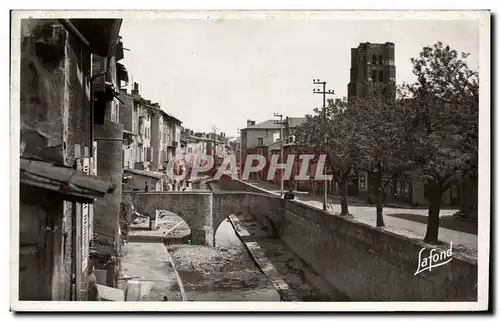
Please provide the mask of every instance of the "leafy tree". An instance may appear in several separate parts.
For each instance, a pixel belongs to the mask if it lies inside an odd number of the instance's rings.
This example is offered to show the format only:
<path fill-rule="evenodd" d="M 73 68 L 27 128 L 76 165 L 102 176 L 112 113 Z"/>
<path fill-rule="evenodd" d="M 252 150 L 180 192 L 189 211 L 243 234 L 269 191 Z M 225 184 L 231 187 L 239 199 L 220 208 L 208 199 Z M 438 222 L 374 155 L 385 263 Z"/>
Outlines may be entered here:
<path fill-rule="evenodd" d="M 368 82 L 364 85 L 368 88 L 367 94 L 349 103 L 350 121 L 354 127 L 351 133 L 356 143 L 358 157 L 356 164 L 357 169 L 366 171 L 369 175 L 369 192 L 375 198 L 376 208 L 376 224 L 378 228 L 384 226 L 383 211 L 385 200 L 385 188 L 398 176 L 412 165 L 409 156 L 409 150 L 411 150 L 411 143 L 409 139 L 412 131 L 412 120 L 408 110 L 407 98 L 400 93 L 396 99 L 396 88 L 393 83 L 385 84 Z"/>
<path fill-rule="evenodd" d="M 313 115 L 306 115 L 306 120 L 297 128 L 296 137 L 298 145 L 304 145 L 314 149 L 318 153 L 322 153 L 326 155 L 327 163 L 332 173 L 334 180 L 338 183 L 340 191 L 341 209 L 341 215 L 349 215 L 347 196 L 347 182 L 350 172 L 356 158 L 356 153 L 355 142 L 352 136 L 348 134 L 352 131 L 352 125 L 347 114 L 347 99 L 339 99 L 329 100 L 327 108 L 324 110 L 315 109 Z"/>
<path fill-rule="evenodd" d="M 478 93 L 479 89 L 478 80 L 478 73 L 469 69 L 466 60 L 468 54 L 464 53 L 460 55 L 448 45 L 439 42 L 431 46 L 424 47 L 417 58 L 412 58 L 413 72 L 417 78 L 416 82 L 405 87 L 413 95 L 414 115 L 419 127 L 415 133 L 413 142 L 414 146 L 412 156 L 418 166 L 418 173 L 425 178 L 429 188 L 428 194 L 429 206 L 427 231 L 423 241 L 434 244 L 438 244 L 439 215 L 443 193 L 455 182 L 472 173 L 477 173 L 478 155 Z"/>

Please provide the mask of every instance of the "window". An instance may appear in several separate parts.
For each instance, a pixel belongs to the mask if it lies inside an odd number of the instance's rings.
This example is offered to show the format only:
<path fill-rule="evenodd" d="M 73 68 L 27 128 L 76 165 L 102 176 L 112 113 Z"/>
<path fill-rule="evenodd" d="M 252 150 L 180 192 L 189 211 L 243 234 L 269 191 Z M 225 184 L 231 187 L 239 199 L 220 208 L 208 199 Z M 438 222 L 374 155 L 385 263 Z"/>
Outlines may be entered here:
<path fill-rule="evenodd" d="M 380 70 L 379 73 L 379 79 L 378 79 L 381 83 L 384 79 L 383 74 L 383 70 Z"/>
<path fill-rule="evenodd" d="M 120 105 L 121 104 L 117 103 L 115 105 L 115 122 L 118 123 L 119 123 L 119 117 Z"/>
<path fill-rule="evenodd" d="M 362 190 L 366 190 L 366 186 L 365 175 L 361 175 L 360 177 L 359 175 L 359 188 Z"/>
<path fill-rule="evenodd" d="M 457 186 L 453 185 L 450 190 L 451 190 L 451 198 L 453 199 L 457 199 L 458 197 L 458 190 Z"/>
<path fill-rule="evenodd" d="M 404 182 L 404 197 L 409 197 L 409 195 L 410 183 L 406 182 Z"/>
<path fill-rule="evenodd" d="M 409 197 L 410 191 L 410 183 L 409 183 L 405 181 L 398 181 L 397 184 L 397 190 L 396 192 L 398 196 L 405 197 Z"/>
<path fill-rule="evenodd" d="M 377 64 L 377 57 L 378 56 L 374 55 L 372 57 L 372 64 Z"/>
<path fill-rule="evenodd" d="M 398 184 L 397 192 L 398 196 L 403 196 L 404 182 L 402 181 L 398 181 L 397 185 Z"/>
<path fill-rule="evenodd" d="M 258 145 L 261 146 L 263 145 L 263 138 L 258 138 Z"/>
<path fill-rule="evenodd" d="M 378 65 L 379 63 L 379 65 L 383 65 L 383 59 L 382 55 L 379 55 Z"/>
<path fill-rule="evenodd" d="M 372 70 L 372 81 L 375 81 L 373 82 L 377 81 L 377 72 L 376 70 Z"/>
<path fill-rule="evenodd" d="M 137 120 L 136 116 L 137 112 L 136 108 L 134 106 L 134 111 L 132 115 L 133 122 L 132 123 L 132 131 L 133 133 L 137 133 L 138 130 L 137 125 Z"/>

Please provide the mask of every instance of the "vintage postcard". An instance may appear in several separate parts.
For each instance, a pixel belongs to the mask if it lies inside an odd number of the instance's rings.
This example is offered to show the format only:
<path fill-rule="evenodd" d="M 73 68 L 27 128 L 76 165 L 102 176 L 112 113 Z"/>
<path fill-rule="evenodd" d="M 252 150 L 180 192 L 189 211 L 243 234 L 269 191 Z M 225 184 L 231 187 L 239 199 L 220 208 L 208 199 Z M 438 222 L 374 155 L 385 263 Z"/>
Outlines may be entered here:
<path fill-rule="evenodd" d="M 490 11 L 319 11 L 11 11 L 11 188 L 10 308 L 14 311 L 482 311 L 489 310 L 490 194 Z"/>

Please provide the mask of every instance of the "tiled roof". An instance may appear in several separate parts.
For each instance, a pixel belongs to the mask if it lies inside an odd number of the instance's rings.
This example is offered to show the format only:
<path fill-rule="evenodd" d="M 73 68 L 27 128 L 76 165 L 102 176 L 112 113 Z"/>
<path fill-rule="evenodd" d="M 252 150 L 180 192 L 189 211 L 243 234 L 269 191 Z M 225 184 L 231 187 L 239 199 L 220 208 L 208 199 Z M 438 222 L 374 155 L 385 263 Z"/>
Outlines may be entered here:
<path fill-rule="evenodd" d="M 279 129 L 281 124 L 277 124 L 276 125 L 275 120 L 271 119 L 248 127 L 245 129 Z M 288 122 L 290 127 L 296 127 L 305 121 L 306 117 L 288 117 Z"/>
<path fill-rule="evenodd" d="M 82 172 L 70 167 L 59 165 L 45 161 L 24 158 L 20 157 L 20 183 L 31 186 L 54 191 L 68 196 L 71 198 L 76 198 L 81 202 L 85 202 L 92 203 L 95 198 L 100 198 L 104 197 L 106 193 L 112 193 L 117 186 L 96 176 L 87 175 Z"/>
<path fill-rule="evenodd" d="M 269 120 L 262 122 L 246 128 L 247 129 L 279 129 L 280 127 L 280 125 L 275 123 L 275 121 L 273 120 Z"/>
<path fill-rule="evenodd" d="M 146 176 L 158 179 L 161 179 L 163 176 L 163 174 L 158 172 L 144 170 L 130 169 L 124 169 L 124 172 L 126 172 L 137 175 Z"/>

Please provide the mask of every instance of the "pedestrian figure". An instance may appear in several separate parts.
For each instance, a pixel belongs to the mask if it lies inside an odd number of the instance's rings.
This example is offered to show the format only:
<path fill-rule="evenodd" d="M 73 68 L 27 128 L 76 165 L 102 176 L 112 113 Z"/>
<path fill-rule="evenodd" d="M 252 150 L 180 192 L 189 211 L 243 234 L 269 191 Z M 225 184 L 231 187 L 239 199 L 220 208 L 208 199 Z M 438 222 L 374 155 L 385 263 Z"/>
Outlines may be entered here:
<path fill-rule="evenodd" d="M 145 192 L 148 192 L 148 183 L 146 180 L 145 185 Z"/>

